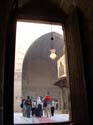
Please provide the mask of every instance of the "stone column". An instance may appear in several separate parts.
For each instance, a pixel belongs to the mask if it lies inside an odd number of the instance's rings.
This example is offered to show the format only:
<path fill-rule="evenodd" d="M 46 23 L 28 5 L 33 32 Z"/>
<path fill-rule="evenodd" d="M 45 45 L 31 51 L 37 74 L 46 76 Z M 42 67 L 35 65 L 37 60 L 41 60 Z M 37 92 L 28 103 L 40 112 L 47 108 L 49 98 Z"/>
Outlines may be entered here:
<path fill-rule="evenodd" d="M 67 53 L 68 70 L 69 82 L 70 91 L 71 107 L 71 120 L 75 123 L 79 124 L 80 125 L 87 125 L 89 124 L 88 119 L 88 108 L 87 103 L 86 88 L 84 72 L 83 61 L 82 51 L 81 44 L 80 32 L 78 20 L 78 17 L 76 9 L 68 16 L 68 17 L 66 21 L 64 26 L 65 28 L 66 45 Z"/>

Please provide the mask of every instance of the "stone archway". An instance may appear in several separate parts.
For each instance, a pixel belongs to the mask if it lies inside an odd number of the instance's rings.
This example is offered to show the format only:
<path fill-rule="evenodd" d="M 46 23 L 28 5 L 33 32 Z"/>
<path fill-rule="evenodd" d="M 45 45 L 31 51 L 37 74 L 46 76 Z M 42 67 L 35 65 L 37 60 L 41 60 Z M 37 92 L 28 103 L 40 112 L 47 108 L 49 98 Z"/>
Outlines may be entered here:
<path fill-rule="evenodd" d="M 29 95 L 30 96 L 34 97 L 34 98 L 39 95 L 39 96 L 43 96 L 47 94 L 49 94 L 54 98 L 59 99 L 59 95 L 62 95 L 61 94 L 61 89 L 53 85 L 54 82 L 58 80 L 57 62 L 58 59 L 63 55 L 64 47 L 64 43 L 63 38 L 60 34 L 53 32 L 54 40 L 54 41 L 51 41 L 51 33 L 46 34 L 37 39 L 29 48 L 26 54 L 23 62 L 22 75 L 22 96 L 25 97 Z M 51 44 L 55 47 L 57 55 L 57 59 L 55 60 L 51 60 L 49 57 L 51 46 Z M 61 100 L 61 96 L 60 96 L 60 100 Z M 52 43 L 50 42 L 54 42 Z"/>

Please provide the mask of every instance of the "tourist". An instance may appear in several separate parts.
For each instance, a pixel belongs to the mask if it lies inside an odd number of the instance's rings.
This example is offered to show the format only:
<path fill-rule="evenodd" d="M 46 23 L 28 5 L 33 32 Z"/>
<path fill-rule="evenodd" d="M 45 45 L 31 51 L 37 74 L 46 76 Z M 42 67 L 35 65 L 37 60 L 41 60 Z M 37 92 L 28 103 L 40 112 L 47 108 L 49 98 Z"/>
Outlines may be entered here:
<path fill-rule="evenodd" d="M 41 117 L 43 114 L 43 104 L 40 97 L 38 96 L 36 101 L 37 103 L 37 110 L 36 115 L 37 117 Z"/>
<path fill-rule="evenodd" d="M 32 100 L 32 116 L 36 116 L 36 112 L 37 104 L 35 99 L 33 102 Z"/>
<path fill-rule="evenodd" d="M 51 116 L 54 116 L 55 105 L 55 101 L 53 99 L 51 102 Z"/>
<path fill-rule="evenodd" d="M 20 107 L 21 105 L 23 117 L 26 117 L 26 108 L 25 99 L 22 99 L 21 103 Z"/>
<path fill-rule="evenodd" d="M 32 104 L 30 97 L 28 96 L 26 100 L 26 108 L 27 118 L 30 118 L 30 116 Z"/>

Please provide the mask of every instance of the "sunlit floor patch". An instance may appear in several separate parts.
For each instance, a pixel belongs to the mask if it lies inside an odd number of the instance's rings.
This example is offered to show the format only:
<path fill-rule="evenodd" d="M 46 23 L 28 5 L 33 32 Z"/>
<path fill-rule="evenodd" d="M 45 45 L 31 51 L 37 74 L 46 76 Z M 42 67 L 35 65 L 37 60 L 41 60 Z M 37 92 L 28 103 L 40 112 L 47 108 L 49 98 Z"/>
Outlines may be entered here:
<path fill-rule="evenodd" d="M 59 122 L 64 122 L 69 121 L 69 115 L 67 114 L 56 114 L 52 117 L 46 118 L 48 117 L 43 116 L 45 117 L 38 118 L 34 117 L 28 118 L 22 116 L 22 113 L 14 113 L 14 124 L 27 124 L 40 123 L 46 123 Z"/>

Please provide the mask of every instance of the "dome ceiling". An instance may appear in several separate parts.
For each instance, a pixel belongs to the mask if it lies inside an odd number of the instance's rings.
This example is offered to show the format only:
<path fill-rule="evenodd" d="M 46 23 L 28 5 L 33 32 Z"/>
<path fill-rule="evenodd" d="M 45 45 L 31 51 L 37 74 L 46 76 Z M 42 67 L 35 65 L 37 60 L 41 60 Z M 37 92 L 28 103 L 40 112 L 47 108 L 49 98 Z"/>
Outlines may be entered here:
<path fill-rule="evenodd" d="M 26 54 L 23 62 L 22 77 L 22 84 L 23 86 L 27 86 L 27 84 L 32 85 L 30 86 L 41 85 L 44 86 L 42 85 L 54 84 L 52 83 L 58 79 L 57 74 L 57 60 L 63 55 L 64 51 L 64 42 L 62 36 L 54 32 L 53 31 L 54 41 L 51 41 L 51 33 L 46 34 L 37 39 L 29 48 Z M 51 45 L 52 43 L 54 48 L 55 47 L 57 55 L 57 59 L 55 60 L 54 61 L 49 58 L 50 51 L 51 47 Z"/>

